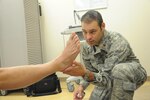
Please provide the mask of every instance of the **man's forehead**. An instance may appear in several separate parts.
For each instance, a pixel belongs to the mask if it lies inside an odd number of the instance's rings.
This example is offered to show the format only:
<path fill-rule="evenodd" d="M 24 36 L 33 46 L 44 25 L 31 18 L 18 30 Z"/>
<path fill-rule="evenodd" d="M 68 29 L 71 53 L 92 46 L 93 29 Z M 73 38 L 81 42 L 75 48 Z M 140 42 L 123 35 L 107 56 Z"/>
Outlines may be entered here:
<path fill-rule="evenodd" d="M 84 22 L 80 25 L 82 26 L 82 30 L 86 30 L 86 29 L 90 30 L 97 29 L 99 26 L 97 22 L 95 21 L 94 21 L 90 23 L 86 23 Z"/>

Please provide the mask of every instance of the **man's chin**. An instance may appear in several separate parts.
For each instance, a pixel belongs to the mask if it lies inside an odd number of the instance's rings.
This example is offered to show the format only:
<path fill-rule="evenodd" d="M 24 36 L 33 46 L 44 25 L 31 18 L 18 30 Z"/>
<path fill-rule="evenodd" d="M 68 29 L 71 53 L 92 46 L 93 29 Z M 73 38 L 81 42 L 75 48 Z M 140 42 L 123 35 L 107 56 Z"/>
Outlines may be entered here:
<path fill-rule="evenodd" d="M 94 46 L 94 44 L 92 43 L 87 43 L 91 46 Z"/>

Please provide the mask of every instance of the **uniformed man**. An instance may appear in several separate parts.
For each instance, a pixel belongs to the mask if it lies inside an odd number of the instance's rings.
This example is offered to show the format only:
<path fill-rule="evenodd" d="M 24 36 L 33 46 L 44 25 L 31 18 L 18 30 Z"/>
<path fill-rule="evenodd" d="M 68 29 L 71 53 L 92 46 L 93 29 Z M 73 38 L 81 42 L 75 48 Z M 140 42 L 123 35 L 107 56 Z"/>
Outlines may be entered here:
<path fill-rule="evenodd" d="M 74 100 L 80 100 L 84 97 L 83 95 L 84 91 L 89 84 L 90 83 L 94 84 L 96 86 L 95 87 L 91 94 L 90 99 L 91 100 L 131 100 L 133 99 L 134 91 L 139 87 L 146 81 L 147 77 L 146 72 L 133 52 L 127 40 L 120 34 L 116 32 L 112 32 L 105 29 L 105 23 L 104 23 L 101 15 L 98 11 L 90 10 L 82 16 L 81 21 L 82 29 L 83 31 L 83 35 L 86 41 L 86 42 L 83 46 L 82 51 L 82 55 L 84 63 L 84 65 L 81 64 L 75 61 L 71 68 L 67 69 L 63 73 L 69 73 L 67 74 L 79 76 L 77 75 L 82 75 L 84 80 L 81 81 L 79 86 L 77 90 L 74 93 Z M 85 65 L 86 69 L 84 67 Z"/>

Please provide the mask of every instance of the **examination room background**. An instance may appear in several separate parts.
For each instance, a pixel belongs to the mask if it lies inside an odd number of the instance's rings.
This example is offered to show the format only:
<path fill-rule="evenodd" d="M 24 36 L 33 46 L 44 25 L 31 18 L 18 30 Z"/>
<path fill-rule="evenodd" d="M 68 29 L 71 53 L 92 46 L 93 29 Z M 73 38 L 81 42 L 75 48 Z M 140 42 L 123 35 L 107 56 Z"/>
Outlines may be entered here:
<path fill-rule="evenodd" d="M 130 43 L 136 55 L 140 60 L 145 69 L 147 70 L 148 76 L 150 76 L 150 47 L 150 18 L 150 0 L 108 0 L 108 7 L 105 9 L 98 9 L 102 15 L 105 23 L 106 23 L 106 29 L 113 31 L 116 31 L 120 33 L 126 37 L 126 38 Z M 62 33 L 68 26 L 73 25 L 75 24 L 73 11 L 75 10 L 74 7 L 74 0 L 39 0 L 40 3 L 42 7 L 41 27 L 42 31 L 42 40 L 43 48 L 44 62 L 51 60 L 61 53 L 64 48 L 64 42 L 63 35 L 61 35 L 61 31 Z M 59 77 L 65 77 L 68 75 L 65 75 L 60 72 L 57 73 Z M 80 17 L 86 12 L 84 11 L 82 12 L 77 12 Z M 80 25 L 80 21 L 77 21 L 77 24 Z"/>

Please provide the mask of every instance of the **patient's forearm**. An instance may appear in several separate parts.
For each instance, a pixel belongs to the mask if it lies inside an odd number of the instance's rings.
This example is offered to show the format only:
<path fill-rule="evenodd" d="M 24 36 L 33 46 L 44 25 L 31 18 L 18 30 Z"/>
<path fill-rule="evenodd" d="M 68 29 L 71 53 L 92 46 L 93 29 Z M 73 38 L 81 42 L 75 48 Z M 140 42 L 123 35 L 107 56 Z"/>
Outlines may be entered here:
<path fill-rule="evenodd" d="M 47 63 L 46 64 L 32 65 L 19 66 L 6 68 L 0 68 L 0 89 L 13 89 L 25 87 L 34 83 L 51 74 L 57 71 L 62 71 L 68 67 L 72 65 L 72 63 L 75 59 L 79 53 L 80 51 L 80 42 L 78 36 L 74 33 L 72 33 L 68 41 L 66 46 L 61 55 L 60 55 L 56 58 L 54 60 L 50 61 Z"/>

